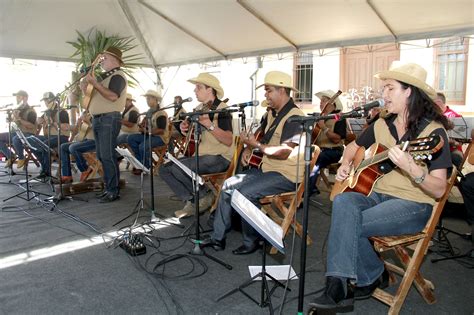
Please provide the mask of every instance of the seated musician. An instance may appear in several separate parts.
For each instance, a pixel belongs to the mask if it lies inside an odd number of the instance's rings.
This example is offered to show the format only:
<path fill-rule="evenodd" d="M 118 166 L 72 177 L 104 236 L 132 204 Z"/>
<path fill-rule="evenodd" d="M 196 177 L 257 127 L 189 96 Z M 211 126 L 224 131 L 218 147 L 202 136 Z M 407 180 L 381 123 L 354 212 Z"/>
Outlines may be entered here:
<path fill-rule="evenodd" d="M 461 117 L 463 116 L 448 107 L 446 104 L 446 98 L 444 94 L 440 92 L 437 92 L 437 96 L 434 102 L 439 107 L 441 111 L 448 119 L 451 118 Z M 455 139 L 449 139 L 452 162 L 456 167 L 459 167 L 462 161 L 463 157 L 462 144 L 458 143 Z"/>
<path fill-rule="evenodd" d="M 150 140 L 151 142 L 151 148 L 162 146 L 169 141 L 169 133 L 167 125 L 168 123 L 168 117 L 166 112 L 160 109 L 160 103 L 162 99 L 161 94 L 153 90 L 149 90 L 142 96 L 145 96 L 149 109 L 145 117 L 144 117 L 139 125 L 139 129 L 140 133 L 129 135 L 127 141 L 135 156 L 145 167 L 150 168 Z M 132 172 L 135 175 L 141 175 L 141 170 L 134 168 Z M 151 131 L 147 128 L 151 120 Z M 149 136 L 149 132 L 151 133 L 151 137 Z"/>
<path fill-rule="evenodd" d="M 179 127 L 181 122 L 180 118 L 180 114 L 186 112 L 182 105 L 183 101 L 182 97 L 178 95 L 174 97 L 174 113 L 172 118 L 171 119 L 171 123 L 173 124 L 170 136 L 169 147 L 168 151 L 173 153 L 175 149 L 174 145 L 174 141 L 182 139 L 184 136 L 181 132 Z"/>
<path fill-rule="evenodd" d="M 342 155 L 344 142 L 346 135 L 346 120 L 344 119 L 337 121 L 334 119 L 330 119 L 326 120 L 321 120 L 316 123 L 315 132 L 312 136 L 316 137 L 312 142 L 320 147 L 321 150 L 315 165 L 311 173 L 309 187 L 311 188 L 310 193 L 319 193 L 319 192 L 316 186 L 318 176 L 321 169 L 326 167 L 333 163 L 337 163 L 340 159 Z M 328 103 L 335 94 L 335 92 L 331 90 L 326 90 L 314 94 L 321 99 L 320 104 L 321 116 L 340 112 L 344 108 L 341 101 L 338 96 L 334 102 Z"/>
<path fill-rule="evenodd" d="M 386 236 L 418 233 L 424 228 L 431 214 L 435 201 L 444 194 L 447 184 L 447 174 L 451 164 L 446 130 L 448 119 L 435 109 L 433 100 L 437 97 L 434 89 L 425 83 L 427 72 L 421 66 L 412 63 L 402 64 L 394 62 L 389 70 L 378 73 L 376 77 L 382 80 L 385 105 L 389 115 L 383 119 L 379 119 L 360 134 L 358 138 L 347 146 L 343 155 L 341 165 L 337 172 L 336 179 L 341 182 L 347 178 L 351 169 L 351 163 L 358 149 L 362 147 L 367 148 L 376 142 L 388 148 L 388 156 L 392 170 L 380 178 L 375 184 L 369 196 L 356 192 L 345 192 L 336 196 L 332 208 L 332 218 L 328 241 L 326 281 L 325 292 L 309 304 L 318 309 L 326 309 L 335 312 L 352 311 L 355 299 L 369 298 L 378 286 L 386 287 L 388 282 L 388 274 L 385 270 L 383 261 L 379 258 L 368 238 L 372 236 Z M 404 141 L 428 136 L 435 133 L 445 140 L 441 150 L 434 153 L 432 161 L 426 160 L 425 164 L 417 164 L 409 153 L 405 152 L 397 145 Z"/>
<path fill-rule="evenodd" d="M 130 93 L 127 93 L 126 100 L 125 108 L 122 113 L 121 128 L 119 135 L 117 138 L 117 145 L 119 145 L 127 143 L 128 136 L 132 134 L 139 134 L 139 128 L 138 123 L 139 115 L 139 111 L 133 103 L 135 101 Z"/>
<path fill-rule="evenodd" d="M 61 167 L 62 175 L 61 179 L 63 183 L 69 183 L 73 181 L 71 169 L 71 161 L 70 154 L 74 157 L 77 167 L 81 173 L 80 180 L 82 183 L 86 180 L 92 171 L 92 170 L 88 165 L 82 154 L 88 152 L 95 151 L 96 147 L 92 125 L 91 116 L 88 112 L 84 111 L 78 120 L 75 127 L 73 128 L 71 137 L 73 141 L 61 144 Z"/>
<path fill-rule="evenodd" d="M 232 115 L 229 113 L 218 113 L 220 114 L 202 115 L 199 116 L 199 121 L 201 133 L 201 140 L 199 146 L 199 174 L 209 174 L 222 172 L 226 171 L 233 156 L 235 147 L 233 143 L 232 120 Z M 185 206 L 180 210 L 176 211 L 175 214 L 178 218 L 189 216 L 194 214 L 194 206 L 193 183 L 191 178 L 174 163 L 170 162 L 161 167 L 159 172 L 161 177 L 181 200 L 185 202 Z M 196 107 L 196 111 L 206 111 L 222 109 L 228 106 L 220 100 L 224 95 L 224 91 L 218 79 L 209 73 L 201 73 L 196 77 L 187 81 L 196 85 L 194 91 L 198 101 L 202 103 Z M 204 211 L 208 209 L 212 206 L 214 199 L 213 193 L 203 186 L 199 186 L 199 205 L 200 211 Z M 192 171 L 196 171 L 194 152 L 188 152 L 188 157 L 181 158 L 180 161 Z M 183 134 L 189 133 L 193 135 L 193 130 L 190 125 L 189 121 L 185 120 L 180 123 L 180 129 Z"/>
<path fill-rule="evenodd" d="M 236 189 L 260 209 L 259 200 L 265 196 L 287 192 L 295 190 L 296 184 L 303 180 L 304 170 L 304 148 L 298 148 L 300 142 L 303 146 L 305 142 L 302 138 L 302 129 L 301 124 L 297 122 L 291 123 L 287 121 L 288 117 L 305 114 L 295 105 L 293 100 L 290 96 L 291 90 L 297 91 L 293 86 L 290 75 L 277 71 L 271 71 L 265 77 L 264 83 L 258 87 L 264 86 L 266 99 L 270 110 L 267 115 L 267 120 L 264 124 L 262 140 L 257 141 L 254 135 L 242 132 L 240 136 L 242 141 L 247 145 L 243 152 L 241 160 L 242 164 L 248 164 L 253 149 L 258 149 L 263 155 L 261 168 L 251 168 L 226 180 L 223 185 L 213 223 L 214 230 L 210 238 L 203 241 L 203 246 L 211 246 L 217 250 L 225 249 L 226 233 L 230 230 L 232 212 L 231 199 L 232 193 Z M 258 248 L 258 234 L 246 221 L 242 220 L 243 245 L 232 252 L 237 255 L 250 254 Z"/>
<path fill-rule="evenodd" d="M 28 140 L 34 148 L 32 151 L 38 159 L 41 165 L 41 172 L 38 178 L 43 178 L 51 175 L 50 170 L 49 150 L 47 148 L 53 149 L 58 147 L 58 143 L 65 143 L 69 140 L 70 132 L 69 115 L 66 110 L 61 109 L 58 114 L 59 102 L 52 92 L 45 92 L 41 100 L 45 103 L 47 109 L 42 116 L 37 119 L 38 128 L 43 130 L 43 135 L 29 136 Z M 59 118 L 60 136 L 58 140 L 58 120 Z"/>
<path fill-rule="evenodd" d="M 16 124 L 26 137 L 35 135 L 37 130 L 36 123 L 37 115 L 33 107 L 28 104 L 28 95 L 26 91 L 21 90 L 12 95 L 16 97 L 17 107 L 13 112 L 12 122 Z M 20 168 L 24 166 L 26 162 L 24 154 L 24 148 L 20 139 L 12 129 L 11 136 L 11 143 L 14 148 L 18 158 L 17 167 Z M 13 165 L 14 159 L 11 151 L 7 148 L 7 144 L 9 144 L 9 138 L 8 140 L 9 133 L 0 133 L 0 151 L 6 156 L 7 160 L 6 167 Z"/>

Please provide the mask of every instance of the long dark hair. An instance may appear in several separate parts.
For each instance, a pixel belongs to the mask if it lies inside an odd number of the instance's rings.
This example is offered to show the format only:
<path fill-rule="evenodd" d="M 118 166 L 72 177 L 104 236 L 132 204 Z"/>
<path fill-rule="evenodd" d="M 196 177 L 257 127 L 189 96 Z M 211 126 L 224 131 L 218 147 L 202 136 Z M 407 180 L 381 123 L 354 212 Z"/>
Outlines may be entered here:
<path fill-rule="evenodd" d="M 452 125 L 448 119 L 441 112 L 439 108 L 429 96 L 422 90 L 412 85 L 398 81 L 404 90 L 411 87 L 411 93 L 408 99 L 407 109 L 408 113 L 407 120 L 407 130 L 410 139 L 415 139 L 421 130 L 419 130 L 422 120 L 427 119 L 430 121 L 435 121 L 441 123 L 446 130 L 451 129 Z"/>

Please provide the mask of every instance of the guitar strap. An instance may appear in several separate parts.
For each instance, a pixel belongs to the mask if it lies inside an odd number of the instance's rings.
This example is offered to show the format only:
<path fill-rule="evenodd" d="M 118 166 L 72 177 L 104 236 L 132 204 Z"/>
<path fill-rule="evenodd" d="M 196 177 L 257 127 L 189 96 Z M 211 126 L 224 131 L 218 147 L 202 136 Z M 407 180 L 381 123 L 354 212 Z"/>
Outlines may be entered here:
<path fill-rule="evenodd" d="M 288 113 L 291 109 L 296 108 L 296 106 L 293 102 L 291 99 L 278 114 L 277 112 L 276 118 L 272 123 L 268 130 L 264 135 L 259 143 L 266 144 L 269 142 L 273 135 L 276 129 L 276 128 L 280 122 Z"/>

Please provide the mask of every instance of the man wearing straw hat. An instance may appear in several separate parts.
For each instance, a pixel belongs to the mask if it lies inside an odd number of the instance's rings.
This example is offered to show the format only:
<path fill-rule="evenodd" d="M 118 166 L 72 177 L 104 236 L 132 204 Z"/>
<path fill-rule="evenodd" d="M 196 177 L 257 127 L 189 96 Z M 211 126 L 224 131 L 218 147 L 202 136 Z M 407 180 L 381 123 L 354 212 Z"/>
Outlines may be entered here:
<path fill-rule="evenodd" d="M 335 179 L 340 181 L 349 177 L 353 160 L 360 147 L 369 148 L 373 143 L 378 143 L 388 148 L 388 156 L 394 168 L 375 182 L 372 192 L 368 196 L 357 192 L 344 192 L 335 197 L 332 208 L 332 219 L 328 239 L 326 282 L 326 290 L 309 304 L 319 310 L 325 310 L 336 313 L 353 311 L 355 299 L 368 299 L 377 287 L 385 288 L 388 284 L 388 275 L 382 262 L 369 240 L 371 236 L 412 234 L 420 232 L 430 217 L 435 201 L 444 194 L 447 184 L 447 169 L 452 167 L 446 129 L 449 125 L 448 119 L 437 110 L 433 101 L 436 96 L 434 89 L 426 83 L 427 71 L 420 66 L 412 63 L 403 64 L 393 63 L 391 68 L 376 75 L 382 81 L 385 106 L 389 114 L 384 118 L 380 118 L 361 133 L 358 138 L 346 147 Z M 428 136 L 434 133 L 438 135 L 445 141 L 442 149 L 424 164 L 415 163 L 413 157 L 398 146 L 402 142 Z"/>
<path fill-rule="evenodd" d="M 120 131 L 121 123 L 121 113 L 125 107 L 127 90 L 127 83 L 126 75 L 119 67 L 123 65 L 122 56 L 122 52 L 117 47 L 109 47 L 102 53 L 101 66 L 105 71 L 98 80 L 91 71 L 85 76 L 85 80 L 94 87 L 89 107 L 89 111 L 93 118 L 92 122 L 94 135 L 96 143 L 96 148 L 97 156 L 103 167 L 103 179 L 105 188 L 103 192 L 99 197 L 101 202 L 111 202 L 119 199 L 119 188 L 120 172 L 115 149 L 117 145 L 117 138 Z M 84 93 L 86 87 L 81 85 Z"/>
<path fill-rule="evenodd" d="M 232 124 L 232 115 L 229 113 L 218 113 L 220 114 L 199 115 L 199 123 L 201 126 L 201 141 L 199 145 L 199 174 L 209 174 L 222 172 L 228 169 L 235 148 L 233 139 Z M 179 218 L 194 214 L 194 207 L 193 184 L 191 178 L 178 167 L 174 163 L 170 162 L 162 166 L 159 173 L 161 177 L 181 200 L 185 203 L 183 209 L 176 211 L 175 215 Z M 197 77 L 187 80 L 196 86 L 194 90 L 197 100 L 202 103 L 195 108 L 199 111 L 221 110 L 227 106 L 221 99 L 224 95 L 224 91 L 216 77 L 208 73 L 200 73 Z M 200 187 L 199 194 L 199 207 L 200 211 L 205 211 L 211 207 L 214 201 L 214 194 L 205 187 Z M 196 168 L 195 161 L 195 156 L 182 158 L 180 161 L 194 172 Z M 181 132 L 185 134 L 192 131 L 189 122 L 186 120 L 180 123 Z"/>
<path fill-rule="evenodd" d="M 122 113 L 121 128 L 119 135 L 117 139 L 117 145 L 127 143 L 127 139 L 129 135 L 135 134 L 139 133 L 138 121 L 139 115 L 139 111 L 133 103 L 135 101 L 130 93 L 127 93 L 125 109 Z"/>
<path fill-rule="evenodd" d="M 231 218 L 233 210 L 231 204 L 232 191 L 237 190 L 260 209 L 259 201 L 263 196 L 278 194 L 294 190 L 297 184 L 303 180 L 304 170 L 304 149 L 298 147 L 301 142 L 303 146 L 305 142 L 302 133 L 301 123 L 286 121 L 292 116 L 305 115 L 294 103 L 290 95 L 291 91 L 297 91 L 293 86 L 291 76 L 279 71 L 271 71 L 265 77 L 264 83 L 256 88 L 265 87 L 265 96 L 269 106 L 273 111 L 269 110 L 262 140 L 258 141 L 253 134 L 241 133 L 240 138 L 247 146 L 242 154 L 242 163 L 247 165 L 253 149 L 257 149 L 263 153 L 261 168 L 251 168 L 226 180 L 222 188 L 213 223 L 214 230 L 210 238 L 203 241 L 203 246 L 212 246 L 216 251 L 225 249 L 227 231 L 231 229 Z M 258 234 L 246 221 L 242 220 L 243 245 L 233 251 L 234 255 L 243 255 L 253 253 L 258 247 Z"/>

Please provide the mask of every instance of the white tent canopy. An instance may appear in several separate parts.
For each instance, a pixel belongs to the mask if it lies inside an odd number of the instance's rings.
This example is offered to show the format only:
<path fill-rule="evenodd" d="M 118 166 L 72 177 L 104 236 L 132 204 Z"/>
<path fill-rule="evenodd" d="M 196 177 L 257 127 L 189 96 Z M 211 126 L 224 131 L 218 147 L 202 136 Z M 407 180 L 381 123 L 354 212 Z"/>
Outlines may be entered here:
<path fill-rule="evenodd" d="M 389 42 L 399 42 L 408 40 L 474 34 L 474 1 L 469 0 L 223 0 L 23 0 L 0 0 L 0 57 L 7 57 L 70 61 L 74 48 L 65 41 L 73 41 L 77 38 L 76 30 L 84 34 L 95 27 L 108 35 L 135 36 L 139 47 L 135 52 L 143 55 L 142 64 L 156 68 L 166 66 L 286 52 Z"/>

